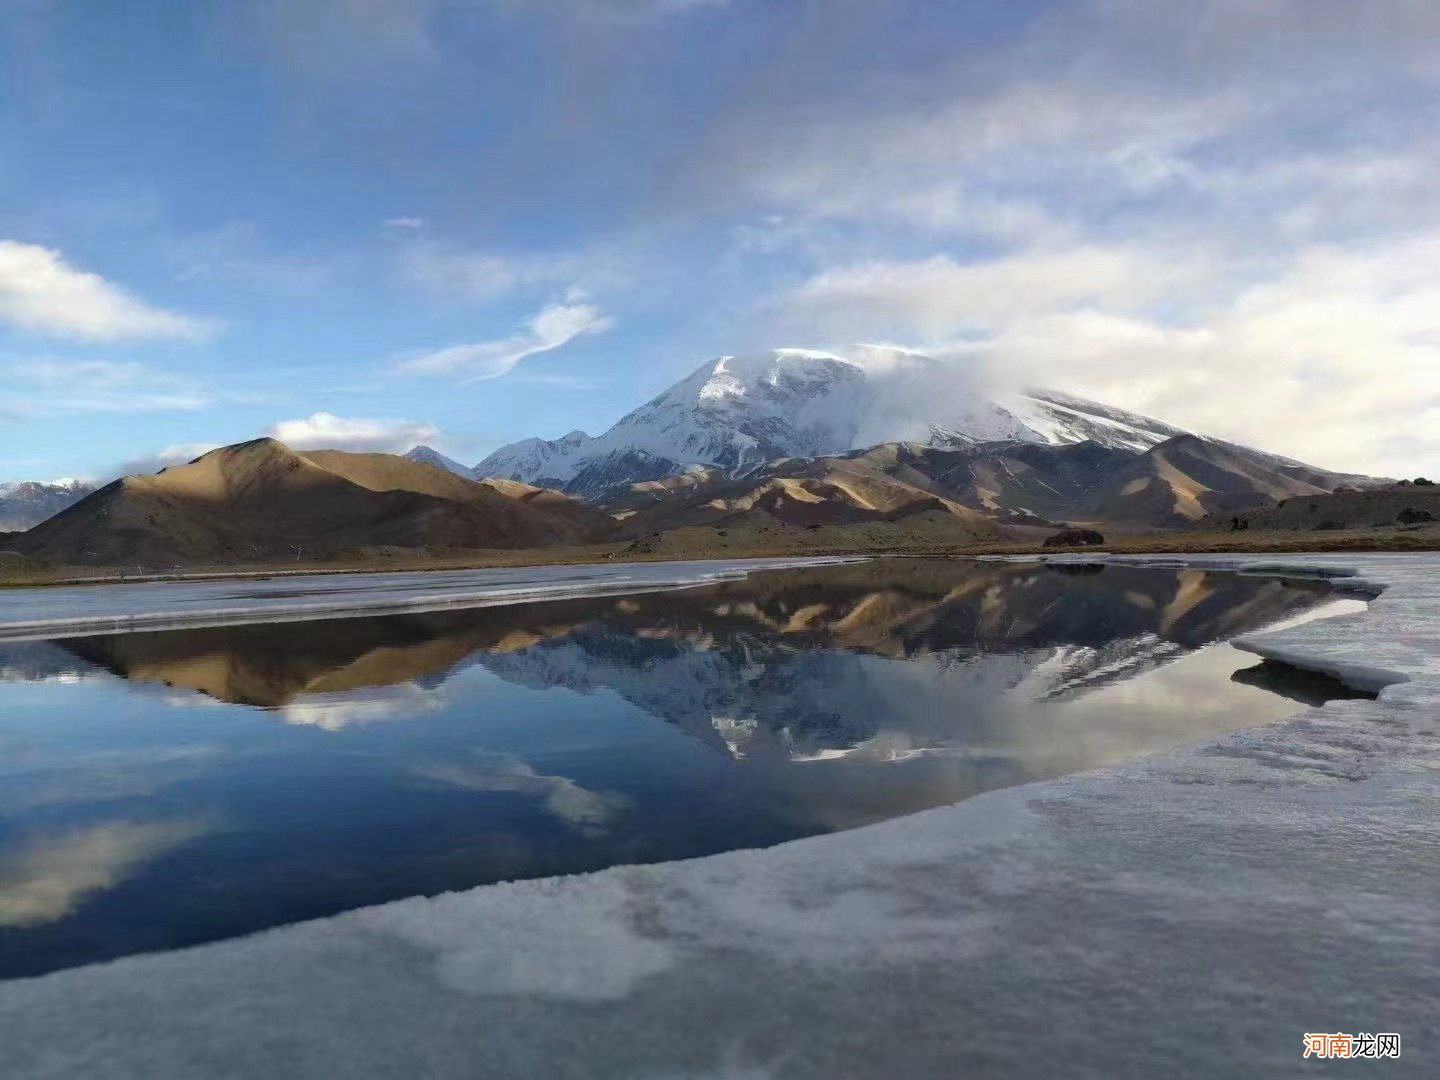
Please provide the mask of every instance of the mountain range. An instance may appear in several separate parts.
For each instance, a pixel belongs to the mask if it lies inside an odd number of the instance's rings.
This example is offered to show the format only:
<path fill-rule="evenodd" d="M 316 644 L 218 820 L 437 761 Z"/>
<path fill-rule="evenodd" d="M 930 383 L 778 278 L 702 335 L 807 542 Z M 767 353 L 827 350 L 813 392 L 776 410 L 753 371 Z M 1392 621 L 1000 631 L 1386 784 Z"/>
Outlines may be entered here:
<path fill-rule="evenodd" d="M 22 532 L 3 546 L 49 562 L 143 564 L 247 562 L 408 549 L 540 548 L 629 541 L 620 554 L 706 555 L 762 550 L 887 550 L 1038 539 L 1065 525 L 1094 525 L 1125 533 L 1228 523 L 1226 519 L 1377 484 L 1370 478 L 1338 473 L 1188 431 L 1155 419 L 1052 390 L 992 396 L 964 383 L 953 366 L 911 351 L 862 345 L 849 356 L 795 349 L 710 361 L 594 438 L 577 430 L 557 440 L 529 439 L 503 447 L 472 468 L 423 445 L 403 457 L 326 450 L 298 452 L 268 438 L 226 447 L 152 476 L 129 476 L 99 489 L 21 484 L 1 489 Z"/>
<path fill-rule="evenodd" d="M 65 479 L 49 482 L 34 482 L 0 483 L 0 532 L 23 531 L 58 513 L 95 490 L 94 485 L 82 481 Z"/>
<path fill-rule="evenodd" d="M 973 539 L 984 535 L 986 523 L 1043 526 L 1064 522 L 1108 523 L 1135 528 L 1181 527 L 1209 516 L 1370 483 L 1369 478 L 1317 468 L 1244 446 L 1191 433 L 1172 424 L 1061 392 L 1042 390 L 994 397 L 965 384 L 952 366 L 913 351 L 872 345 L 854 347 L 847 356 L 797 348 L 710 361 L 594 438 L 578 430 L 552 441 L 533 437 L 501 448 L 470 469 L 424 446 L 409 456 L 470 477 L 500 477 L 562 490 L 608 508 L 637 529 L 717 524 L 761 514 L 789 526 L 813 527 L 939 512 L 962 522 Z"/>

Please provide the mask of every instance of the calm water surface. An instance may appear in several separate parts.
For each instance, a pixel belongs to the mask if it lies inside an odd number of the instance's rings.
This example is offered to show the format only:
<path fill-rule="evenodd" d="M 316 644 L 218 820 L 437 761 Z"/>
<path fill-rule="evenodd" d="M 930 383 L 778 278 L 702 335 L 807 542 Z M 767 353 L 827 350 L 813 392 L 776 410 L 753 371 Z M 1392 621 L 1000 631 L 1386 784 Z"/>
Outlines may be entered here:
<path fill-rule="evenodd" d="M 698 590 L 388 617 L 146 633 L 0 646 L 0 978 L 236 935 L 377 902 L 507 880 L 694 856 L 843 829 L 1273 720 L 1344 691 L 1236 651 L 1223 640 L 1267 625 L 1360 607 L 1314 584 L 1195 571 L 902 561 L 770 573 Z"/>

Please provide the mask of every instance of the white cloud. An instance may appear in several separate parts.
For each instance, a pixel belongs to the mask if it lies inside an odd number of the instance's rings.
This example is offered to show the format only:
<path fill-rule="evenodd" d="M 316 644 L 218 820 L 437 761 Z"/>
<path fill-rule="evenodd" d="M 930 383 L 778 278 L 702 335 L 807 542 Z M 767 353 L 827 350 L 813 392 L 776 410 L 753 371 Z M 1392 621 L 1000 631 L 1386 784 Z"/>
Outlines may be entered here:
<path fill-rule="evenodd" d="M 550 304 L 528 320 L 522 332 L 507 338 L 477 343 L 455 345 L 418 356 L 404 362 L 399 370 L 407 374 L 462 375 L 464 382 L 477 382 L 504 376 L 528 357 L 560 348 L 578 337 L 602 333 L 613 325 L 613 319 L 606 317 L 596 305 L 585 303 Z"/>
<path fill-rule="evenodd" d="M 433 425 L 414 421 L 354 418 L 346 418 L 322 411 L 305 418 L 279 421 L 263 433 L 296 450 L 336 449 L 357 452 L 404 453 L 419 443 L 436 441 L 440 431 Z M 136 475 L 151 474 L 163 469 L 187 464 L 221 446 L 213 441 L 170 444 L 156 453 L 125 461 L 109 475 Z"/>
<path fill-rule="evenodd" d="M 981 370 L 993 382 L 1076 390 L 1210 434 L 1227 437 L 1325 466 L 1400 475 L 1425 471 L 1440 454 L 1440 426 L 1418 418 L 1440 416 L 1440 230 L 1400 243 L 1309 245 L 1274 266 L 1231 265 L 1201 250 L 1180 261 L 1166 248 L 1088 249 L 1022 254 L 964 264 L 943 258 L 915 262 L 873 263 L 821 273 L 772 304 L 787 325 L 808 325 L 827 342 L 842 340 L 858 327 L 880 327 Z"/>
<path fill-rule="evenodd" d="M 1184 284 L 1194 287 L 1193 268 L 1158 265 L 1136 251 L 1094 245 L 1058 250 L 1042 250 L 965 263 L 944 255 L 916 261 L 878 261 L 826 270 L 776 300 L 773 305 L 782 323 L 794 323 L 794 332 L 818 324 L 842 338 L 894 335 L 931 340 L 969 330 L 995 328 L 1035 313 L 1106 303 L 1127 308 Z"/>
<path fill-rule="evenodd" d="M 112 470 L 102 470 L 101 474 L 108 481 L 111 477 L 153 474 L 163 469 L 187 464 L 217 448 L 221 444 L 208 442 L 170 444 L 155 454 L 128 459 Z"/>
<path fill-rule="evenodd" d="M 387 228 L 410 231 L 417 231 L 426 228 L 426 222 L 424 218 L 417 216 L 399 216 L 386 219 L 383 223 Z"/>
<path fill-rule="evenodd" d="M 322 411 L 305 418 L 278 422 L 265 433 L 296 450 L 319 449 L 336 449 L 359 452 L 403 453 L 419 443 L 434 441 L 440 433 L 432 424 L 406 420 L 346 418 Z"/>
<path fill-rule="evenodd" d="M 70 266 L 58 251 L 11 240 L 0 240 L 0 321 L 25 331 L 91 341 L 163 339 L 202 339 L 215 329 L 213 323 L 149 306 L 102 277 Z"/>

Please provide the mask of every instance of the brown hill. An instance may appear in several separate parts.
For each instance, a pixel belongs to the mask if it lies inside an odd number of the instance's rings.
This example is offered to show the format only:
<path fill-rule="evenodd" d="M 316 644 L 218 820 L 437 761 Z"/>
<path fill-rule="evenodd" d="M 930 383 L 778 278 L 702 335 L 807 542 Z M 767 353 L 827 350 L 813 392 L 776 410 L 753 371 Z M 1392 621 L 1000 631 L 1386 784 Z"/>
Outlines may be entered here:
<path fill-rule="evenodd" d="M 901 521 L 922 515 L 945 524 L 958 539 L 1002 539 L 1007 532 L 983 513 L 926 488 L 887 474 L 882 464 L 863 456 L 843 458 L 788 459 L 772 462 L 749 476 L 735 477 L 718 470 L 708 470 L 637 484 L 608 505 L 632 533 L 643 534 L 696 526 L 751 527 L 773 524 L 793 529 L 816 529 Z"/>
<path fill-rule="evenodd" d="M 1188 526 L 1209 516 L 1271 505 L 1292 497 L 1322 495 L 1344 484 L 1367 482 L 1366 478 L 1330 472 L 1237 445 L 1187 434 L 1159 444 L 1118 468 L 1075 505 L 1071 518 L 1077 520 L 1163 527 Z"/>
<path fill-rule="evenodd" d="M 1440 525 L 1440 486 L 1388 485 L 1364 490 L 1344 490 L 1307 496 L 1289 497 L 1272 507 L 1253 509 L 1237 515 L 1243 518 L 1248 528 L 1270 531 L 1314 531 L 1406 527 L 1429 529 Z M 1201 523 L 1201 527 L 1226 527 L 1232 515 L 1218 515 Z"/>
<path fill-rule="evenodd" d="M 1047 524 L 1068 519 L 1076 504 L 1117 469 L 1137 458 L 1137 452 L 1085 442 L 1057 446 L 1012 442 L 982 444 L 948 450 L 909 444 L 893 444 L 873 448 L 855 458 L 897 480 L 931 492 L 1003 522 L 1014 524 Z"/>
<path fill-rule="evenodd" d="M 636 484 L 608 496 L 603 503 L 635 531 L 659 531 L 735 520 L 736 515 L 760 515 L 787 525 L 814 528 L 903 519 L 940 511 L 980 536 L 989 522 L 992 536 L 1075 522 L 1145 530 L 1188 526 L 1208 516 L 1272 505 L 1286 498 L 1325 494 L 1342 485 L 1374 485 L 1369 478 L 1330 472 L 1237 445 L 1183 434 L 1143 452 L 1086 442 L 1057 446 L 1004 442 L 941 449 L 917 444 L 886 444 L 839 457 L 772 461 L 739 477 L 714 468 Z"/>
<path fill-rule="evenodd" d="M 321 451 L 298 453 L 269 438 L 218 449 L 187 465 L 118 480 L 19 537 L 12 546 L 23 553 L 57 561 L 155 564 L 248 561 L 320 556 L 373 547 L 426 548 L 505 548 L 579 544 L 605 539 L 615 528 L 602 514 L 559 512 L 538 497 L 518 498 L 428 465 L 389 455 Z"/>
<path fill-rule="evenodd" d="M 615 519 L 608 514 L 573 497 L 552 489 L 537 487 L 516 481 L 494 478 L 487 478 L 476 481 L 481 485 L 488 487 L 508 498 L 555 516 L 571 521 L 600 536 L 608 536 L 616 531 Z"/>

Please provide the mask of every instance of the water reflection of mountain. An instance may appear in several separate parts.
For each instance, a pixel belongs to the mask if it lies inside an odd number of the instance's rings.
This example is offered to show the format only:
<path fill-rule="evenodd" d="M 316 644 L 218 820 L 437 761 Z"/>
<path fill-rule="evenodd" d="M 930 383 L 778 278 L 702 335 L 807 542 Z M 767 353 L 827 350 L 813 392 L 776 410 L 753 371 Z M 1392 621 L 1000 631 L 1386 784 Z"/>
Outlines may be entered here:
<path fill-rule="evenodd" d="M 473 663 L 526 688 L 613 692 L 719 750 L 752 756 L 775 751 L 795 758 L 835 755 L 878 743 L 890 755 L 943 740 L 959 712 L 973 714 L 1011 694 L 1030 701 L 1071 697 L 1141 674 L 1205 644 L 1296 614 L 1323 598 L 1321 587 L 1219 573 L 1110 567 L 1099 573 L 1068 574 L 1034 565 L 890 560 L 767 575 L 696 590 L 378 618 L 144 633 L 64 641 L 71 654 L 134 681 L 188 689 L 228 702 L 283 709 L 376 687 L 418 686 L 439 691 L 454 672 Z"/>

